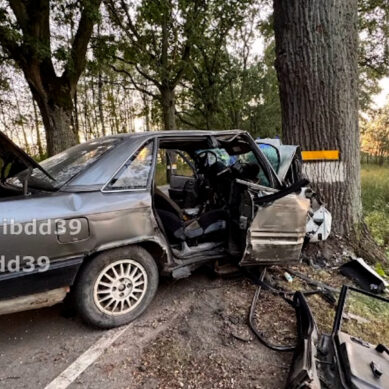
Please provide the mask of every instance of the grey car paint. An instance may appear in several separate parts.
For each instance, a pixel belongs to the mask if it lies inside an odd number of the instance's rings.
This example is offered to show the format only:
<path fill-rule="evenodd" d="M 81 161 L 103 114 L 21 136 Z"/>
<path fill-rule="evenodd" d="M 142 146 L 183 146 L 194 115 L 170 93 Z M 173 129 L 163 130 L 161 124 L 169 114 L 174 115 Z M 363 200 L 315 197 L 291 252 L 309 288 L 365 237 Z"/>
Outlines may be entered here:
<path fill-rule="evenodd" d="M 283 145 L 280 139 L 274 139 L 266 138 L 264 139 L 257 139 L 256 142 L 258 146 L 265 145 L 272 146 L 277 152 L 279 159 L 279 165 L 276 173 L 282 183 L 286 183 L 287 179 L 296 179 L 296 176 L 303 176 L 302 171 L 302 159 L 300 147 L 295 145 Z M 308 240 L 313 243 L 326 240 L 330 234 L 331 231 L 332 219 L 331 213 L 327 210 L 324 203 L 317 197 L 311 188 L 304 188 L 301 194 L 305 197 L 309 197 L 311 200 L 311 208 L 309 211 L 309 215 L 306 226 L 306 232 Z"/>
<path fill-rule="evenodd" d="M 183 261 L 173 258 L 169 245 L 159 227 L 152 208 L 152 181 L 148 183 L 147 188 L 140 190 L 107 191 L 105 187 L 131 156 L 147 142 L 154 141 L 154 158 L 151 178 L 155 167 L 157 144 L 160 138 L 182 139 L 180 138 L 208 139 L 212 145 L 218 137 L 242 136 L 248 141 L 268 176 L 273 190 L 281 187 L 279 179 L 262 153 L 248 134 L 242 131 L 202 131 L 152 132 L 114 136 L 121 139 L 118 145 L 105 153 L 93 164 L 66 183 L 56 192 L 40 192 L 27 196 L 20 196 L 0 199 L 0 212 L 2 219 L 0 239 L 1 253 L 8 262 L 17 255 L 38 257 L 43 256 L 49 257 L 51 265 L 74 258 L 85 258 L 103 250 L 130 244 L 152 244 L 159 258 L 155 258 L 163 270 L 170 271 L 183 266 Z M 248 247 L 245 256 L 270 259 L 270 253 L 283 252 L 286 240 L 285 234 L 294 231 L 297 238 L 295 242 L 290 244 L 295 246 L 293 250 L 285 251 L 291 261 L 297 260 L 301 249 L 300 235 L 305 226 L 302 214 L 304 209 L 302 200 L 296 196 L 288 196 L 288 207 L 297 217 L 287 223 L 280 222 L 277 233 L 277 222 L 274 226 L 272 239 L 265 249 L 261 247 L 261 242 L 248 240 Z M 81 232 L 76 236 L 59 236 L 54 228 L 49 235 L 36 234 L 8 235 L 3 229 L 11 222 L 25 224 L 35 219 L 39 224 L 47 222 L 54 226 L 57 219 L 70 221 L 74 219 L 81 221 Z M 254 236 L 260 230 L 267 229 L 260 221 L 262 215 L 273 214 L 273 219 L 281 221 L 284 214 L 275 201 L 273 206 L 260 209 L 255 217 L 249 236 Z M 273 262 L 286 261 L 286 255 L 277 255 Z M 15 288 L 14 297 L 23 295 L 23 288 Z M 24 159 L 25 167 L 31 167 L 28 159 Z M 2 287 L 2 277 L 5 275 L 0 273 L 0 292 Z M 51 289 L 44 281 L 42 288 Z M 14 274 L 13 279 L 18 280 Z M 46 289 L 35 291 L 42 292 Z"/>
<path fill-rule="evenodd" d="M 38 226 L 49 221 L 52 226 L 48 229 L 50 234 L 19 235 L 4 233 L 5 228 L 10 229 L 10 224 L 1 226 L 0 242 L 2 253 L 6 259 L 13 259 L 15 255 L 36 257 L 47 256 L 53 261 L 72 256 L 82 256 L 111 247 L 117 247 L 123 242 L 138 240 L 146 240 L 151 238 L 162 245 L 162 240 L 158 234 L 159 230 L 151 209 L 151 191 L 135 192 L 125 195 L 120 192 L 104 193 L 100 191 L 95 192 L 73 193 L 64 193 L 60 192 L 47 196 L 32 196 L 26 199 L 10 200 L 6 202 L 0 202 L 0 213 L 4 219 L 12 220 L 16 223 L 25 224 L 34 219 L 38 220 Z M 85 218 L 87 223 L 82 224 L 81 237 L 63 244 L 54 227 L 56 219 L 72 220 L 76 218 Z M 42 210 L 44 210 L 44 220 L 42 216 Z M 23 245 L 19 244 L 23 240 Z"/>
<path fill-rule="evenodd" d="M 310 201 L 295 194 L 291 194 L 280 199 L 269 205 L 258 210 L 247 232 L 247 243 L 245 252 L 239 265 L 261 265 L 279 263 L 288 263 L 299 260 L 300 254 L 306 233 L 305 228 L 308 211 L 310 207 Z"/>

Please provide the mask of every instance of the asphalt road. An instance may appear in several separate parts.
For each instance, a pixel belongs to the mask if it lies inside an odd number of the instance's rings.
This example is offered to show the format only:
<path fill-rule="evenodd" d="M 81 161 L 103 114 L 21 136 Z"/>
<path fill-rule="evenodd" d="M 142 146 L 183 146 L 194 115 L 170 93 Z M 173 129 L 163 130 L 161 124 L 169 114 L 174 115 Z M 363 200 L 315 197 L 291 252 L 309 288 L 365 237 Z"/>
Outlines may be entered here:
<path fill-rule="evenodd" d="M 139 372 L 147 377 L 147 371 L 139 365 L 145 348 L 149 348 L 158 337 L 168 331 L 175 331 L 184 320 L 198 332 L 198 340 L 194 340 L 189 330 L 183 339 L 182 348 L 188 342 L 195 344 L 194 350 L 199 350 L 203 353 L 210 349 L 216 354 L 225 355 L 226 361 L 232 358 L 236 358 L 237 348 L 241 348 L 242 357 L 249 366 L 261 361 L 270 366 L 257 375 L 253 369 L 252 387 L 271 387 L 265 382 L 274 382 L 273 387 L 278 387 L 285 377 L 286 368 L 290 362 L 285 357 L 266 349 L 256 341 L 250 342 L 250 346 L 232 339 L 228 345 L 218 339 L 219 335 L 225 336 L 225 323 L 228 319 L 220 319 L 231 303 L 231 297 L 225 292 L 231 289 L 231 281 L 212 279 L 201 273 L 186 279 L 177 281 L 163 280 L 152 304 L 143 316 L 128 326 L 113 343 L 99 353 L 86 369 L 76 363 L 81 356 L 92 357 L 87 353 L 108 333 L 85 326 L 78 317 L 64 318 L 61 305 L 49 308 L 9 315 L 0 317 L 0 385 L 1 389 L 34 388 L 44 388 L 54 380 L 70 366 L 81 370 L 69 383 L 69 388 L 92 388 L 106 386 L 112 388 L 155 387 L 176 387 L 174 382 L 165 386 L 159 381 L 149 384 L 140 385 L 133 377 Z M 212 376 L 209 387 L 229 387 L 216 385 L 221 380 Z M 243 299 L 240 314 L 245 321 L 245 311 L 248 303 Z M 279 372 L 279 366 L 283 367 L 283 373 L 274 380 L 275 372 Z M 108 335 L 113 337 L 118 330 L 114 329 Z M 237 373 L 231 371 L 232 383 Z M 195 384 L 189 387 L 201 387 Z M 185 368 L 183 372 L 185 382 Z M 215 380 L 215 386 L 211 382 Z M 168 365 L 173 362 L 167 361 Z"/>

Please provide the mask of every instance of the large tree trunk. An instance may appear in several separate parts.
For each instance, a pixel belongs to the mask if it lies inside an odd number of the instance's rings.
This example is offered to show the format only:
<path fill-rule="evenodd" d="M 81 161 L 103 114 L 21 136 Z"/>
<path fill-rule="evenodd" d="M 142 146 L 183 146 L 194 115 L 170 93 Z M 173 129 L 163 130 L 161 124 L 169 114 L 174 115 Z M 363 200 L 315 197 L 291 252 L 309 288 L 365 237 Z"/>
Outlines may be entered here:
<path fill-rule="evenodd" d="M 37 78 L 31 78 L 30 75 L 25 73 L 29 85 L 35 100 L 39 108 L 45 129 L 47 149 L 48 156 L 54 155 L 76 144 L 77 144 L 77 137 L 71 126 L 71 121 L 73 106 L 72 97 L 75 93 L 62 87 L 61 94 L 54 86 L 53 90 L 44 90 L 35 86 L 42 85 L 39 74 Z"/>
<path fill-rule="evenodd" d="M 357 0 L 274 0 L 274 22 L 276 45 L 276 69 L 278 75 L 282 114 L 283 141 L 288 144 L 300 144 L 303 150 L 340 150 L 340 161 L 318 161 L 304 164 L 305 171 L 333 215 L 333 231 L 344 236 L 359 230 L 361 221 L 360 168 L 358 113 L 357 57 L 358 53 Z"/>
<path fill-rule="evenodd" d="M 163 122 L 164 130 L 169 130 L 173 131 L 177 129 L 176 124 L 175 100 L 175 90 L 167 87 L 165 87 L 160 90 L 161 95 L 162 117 Z"/>
<path fill-rule="evenodd" d="M 68 148 L 77 144 L 77 139 L 71 127 L 71 121 L 72 109 L 68 109 L 58 106 L 54 106 L 48 110 L 47 114 L 42 113 L 43 121 L 45 124 L 48 155 L 54 155 Z"/>
<path fill-rule="evenodd" d="M 64 70 L 61 75 L 57 76 L 52 59 L 50 19 L 51 4 L 49 0 L 37 0 L 33 1 L 11 0 L 8 5 L 13 12 L 12 16 L 8 18 L 7 11 L 3 20 L 12 20 L 12 25 L 0 24 L 0 44 L 7 54 L 13 59 L 23 72 L 41 113 L 46 132 L 48 154 L 53 155 L 77 143 L 77 138 L 71 126 L 72 104 L 78 80 L 86 64 L 86 52 L 93 30 L 94 24 L 98 18 L 100 4 L 101 0 L 79 1 L 79 20 L 78 27 L 74 34 L 68 54 L 68 59 L 64 66 Z M 10 29 L 15 30 L 10 34 Z"/>

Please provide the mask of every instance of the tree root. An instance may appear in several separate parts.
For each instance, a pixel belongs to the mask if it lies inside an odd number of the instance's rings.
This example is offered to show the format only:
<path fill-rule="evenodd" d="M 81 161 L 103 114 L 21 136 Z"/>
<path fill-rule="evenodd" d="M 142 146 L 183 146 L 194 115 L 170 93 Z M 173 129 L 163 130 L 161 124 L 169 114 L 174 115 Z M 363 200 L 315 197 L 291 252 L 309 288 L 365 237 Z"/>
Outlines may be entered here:
<path fill-rule="evenodd" d="M 361 222 L 358 231 L 354 233 L 354 238 L 350 240 L 352 246 L 357 256 L 362 258 L 368 263 L 372 265 L 378 263 L 382 263 L 386 268 L 389 267 L 389 261 L 384 251 L 377 243 L 372 236 L 365 222 Z"/>
<path fill-rule="evenodd" d="M 373 266 L 378 263 L 382 263 L 384 269 L 389 271 L 389 261 L 384 251 L 377 243 L 372 236 L 366 224 L 362 222 L 358 230 L 358 231 L 346 237 L 333 234 L 324 242 L 312 243 L 308 243 L 304 248 L 302 252 L 302 260 L 308 264 L 313 263 L 319 266 L 339 266 L 339 258 L 346 260 L 350 259 L 345 253 L 353 254 L 364 259 L 369 264 Z"/>

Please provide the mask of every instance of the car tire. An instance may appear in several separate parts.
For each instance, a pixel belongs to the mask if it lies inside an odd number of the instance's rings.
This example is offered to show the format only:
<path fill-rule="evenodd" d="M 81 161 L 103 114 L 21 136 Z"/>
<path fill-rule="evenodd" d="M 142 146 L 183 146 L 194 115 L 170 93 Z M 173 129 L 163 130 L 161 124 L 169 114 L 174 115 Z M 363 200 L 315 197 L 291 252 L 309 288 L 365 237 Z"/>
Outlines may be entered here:
<path fill-rule="evenodd" d="M 114 249 L 99 254 L 83 267 L 75 287 L 75 299 L 78 312 L 84 321 L 99 328 L 108 329 L 129 323 L 141 315 L 150 304 L 157 290 L 159 280 L 158 267 L 149 252 L 138 246 L 131 246 L 123 248 Z"/>

